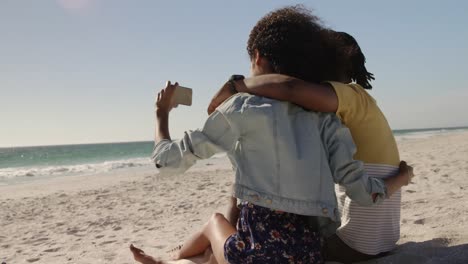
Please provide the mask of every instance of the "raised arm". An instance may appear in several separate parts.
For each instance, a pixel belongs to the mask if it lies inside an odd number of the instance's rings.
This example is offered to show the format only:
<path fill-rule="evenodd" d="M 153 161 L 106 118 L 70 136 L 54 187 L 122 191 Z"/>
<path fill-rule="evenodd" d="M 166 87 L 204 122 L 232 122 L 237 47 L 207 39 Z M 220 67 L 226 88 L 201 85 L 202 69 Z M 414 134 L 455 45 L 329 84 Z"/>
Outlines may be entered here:
<path fill-rule="evenodd" d="M 226 119 L 224 115 L 218 111 L 209 116 L 202 130 L 198 130 L 185 132 L 181 140 L 171 140 L 168 127 L 169 117 L 173 92 L 177 86 L 168 83 L 165 88 L 159 93 L 156 107 L 157 123 L 155 143 L 154 149 L 152 155 L 152 159 L 155 164 L 162 172 L 177 173 L 181 173 L 194 165 L 197 160 L 208 158 L 219 152 L 226 152 L 231 150 L 238 139 L 238 130 L 234 129 Z"/>
<path fill-rule="evenodd" d="M 336 112 L 338 108 L 338 99 L 332 87 L 326 84 L 317 84 L 311 83 L 289 76 L 278 74 L 265 74 L 244 79 L 235 82 L 236 88 L 238 92 L 244 92 L 266 97 L 283 101 L 288 101 L 309 110 L 320 112 Z M 232 92 L 228 84 L 225 84 L 211 101 L 208 112 L 211 112 L 232 94 Z"/>
<path fill-rule="evenodd" d="M 155 143 L 159 142 L 163 140 L 171 140 L 169 129 L 169 114 L 173 107 L 172 100 L 173 94 L 178 85 L 177 81 L 173 86 L 170 81 L 166 81 L 166 87 L 159 92 L 157 96 L 156 103 L 156 121 L 157 121 L 155 133 Z"/>

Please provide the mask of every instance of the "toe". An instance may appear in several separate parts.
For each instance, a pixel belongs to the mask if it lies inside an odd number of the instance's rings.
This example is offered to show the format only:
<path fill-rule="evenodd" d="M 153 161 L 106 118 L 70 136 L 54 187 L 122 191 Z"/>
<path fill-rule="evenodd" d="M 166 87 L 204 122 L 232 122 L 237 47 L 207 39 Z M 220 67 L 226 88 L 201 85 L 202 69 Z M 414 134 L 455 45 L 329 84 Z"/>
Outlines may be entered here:
<path fill-rule="evenodd" d="M 138 248 L 136 248 L 132 243 L 130 246 L 130 250 L 135 254 L 143 254 L 144 252 L 144 251 Z"/>

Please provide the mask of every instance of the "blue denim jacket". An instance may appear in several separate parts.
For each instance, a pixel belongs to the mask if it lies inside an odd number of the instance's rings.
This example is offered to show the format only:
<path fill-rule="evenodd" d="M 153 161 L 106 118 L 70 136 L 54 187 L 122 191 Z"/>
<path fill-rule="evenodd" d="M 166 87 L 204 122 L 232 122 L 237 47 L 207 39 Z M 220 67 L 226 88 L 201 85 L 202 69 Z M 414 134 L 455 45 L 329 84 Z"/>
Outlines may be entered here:
<path fill-rule="evenodd" d="M 303 215 L 320 216 L 336 222 L 340 219 L 334 187 L 335 183 L 345 187 L 348 196 L 362 205 L 371 205 L 384 199 L 386 194 L 385 183 L 380 179 L 368 177 L 364 170 L 362 162 L 354 160 L 355 146 L 349 131 L 334 114 L 310 112 L 293 104 L 242 93 L 233 96 L 217 109 L 207 120 L 202 130 L 198 130 L 186 132 L 180 141 L 161 140 L 155 146 L 152 158 L 162 173 L 182 173 L 198 160 L 208 158 L 219 152 L 226 152 L 234 166 L 235 174 L 234 196 L 261 206 Z M 375 202 L 372 198 L 371 193 L 379 193 Z"/>

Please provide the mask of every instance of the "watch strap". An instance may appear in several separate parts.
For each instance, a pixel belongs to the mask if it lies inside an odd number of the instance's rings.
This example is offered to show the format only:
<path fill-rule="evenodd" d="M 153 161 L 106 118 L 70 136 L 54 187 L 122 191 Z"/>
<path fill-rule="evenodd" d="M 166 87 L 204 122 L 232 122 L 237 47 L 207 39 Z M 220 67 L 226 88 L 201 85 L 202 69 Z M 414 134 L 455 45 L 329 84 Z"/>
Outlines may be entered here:
<path fill-rule="evenodd" d="M 238 93 L 235 82 L 239 80 L 242 80 L 246 78 L 242 75 L 237 75 L 235 74 L 230 77 L 228 81 L 231 93 L 234 94 Z"/>

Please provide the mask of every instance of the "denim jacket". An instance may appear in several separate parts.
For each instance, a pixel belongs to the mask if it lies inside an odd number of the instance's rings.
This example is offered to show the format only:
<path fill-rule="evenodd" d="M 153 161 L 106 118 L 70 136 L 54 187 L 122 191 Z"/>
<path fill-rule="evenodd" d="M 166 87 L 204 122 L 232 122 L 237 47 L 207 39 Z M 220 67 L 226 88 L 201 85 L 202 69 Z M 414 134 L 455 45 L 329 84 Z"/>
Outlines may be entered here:
<path fill-rule="evenodd" d="M 311 112 L 292 104 L 262 97 L 241 93 L 231 97 L 212 114 L 208 118 L 202 130 L 198 130 L 186 132 L 180 141 L 162 140 L 155 145 L 152 158 L 162 173 L 182 173 L 200 159 L 206 159 L 220 152 L 227 152 L 235 170 L 234 196 L 261 206 L 302 215 L 319 216 L 339 223 L 340 219 L 334 187 L 335 183 L 344 187 L 348 196 L 362 205 L 371 205 L 379 202 L 386 197 L 385 183 L 380 179 L 368 177 L 364 170 L 362 162 L 354 160 L 355 146 L 349 131 L 334 114 Z M 371 193 L 379 194 L 374 202 Z"/>

